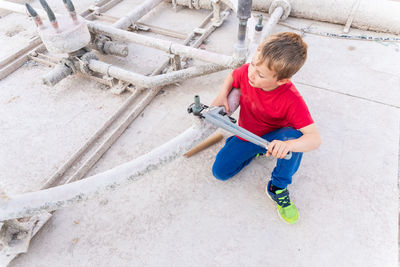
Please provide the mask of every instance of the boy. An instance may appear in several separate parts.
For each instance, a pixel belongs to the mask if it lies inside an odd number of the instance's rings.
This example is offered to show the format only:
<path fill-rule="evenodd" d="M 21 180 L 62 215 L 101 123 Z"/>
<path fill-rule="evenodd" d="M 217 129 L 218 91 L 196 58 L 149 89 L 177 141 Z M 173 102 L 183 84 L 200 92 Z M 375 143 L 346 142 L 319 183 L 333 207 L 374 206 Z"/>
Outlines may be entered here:
<path fill-rule="evenodd" d="M 289 193 L 286 187 L 292 182 L 292 177 L 299 167 L 303 152 L 311 151 L 319 147 L 321 139 L 316 126 L 303 99 L 289 79 L 303 66 L 307 56 L 307 45 L 300 36 L 294 33 L 285 32 L 269 36 L 258 48 L 250 64 L 246 64 L 235 70 L 225 79 L 221 91 L 211 105 L 216 106 L 224 106 L 229 114 L 229 109 L 227 97 L 232 88 L 240 88 L 240 104 L 239 125 L 244 128 L 269 141 L 268 151 L 239 137 L 232 136 L 227 139 L 225 145 L 218 153 L 212 169 L 214 175 L 217 179 L 226 180 L 233 176 L 260 154 L 265 154 L 277 158 L 277 162 L 266 188 L 267 195 L 276 202 L 279 213 L 283 220 L 290 224 L 296 223 L 299 216 L 296 206 L 290 201 Z M 290 150 L 293 156 L 288 160 L 283 158 Z"/>

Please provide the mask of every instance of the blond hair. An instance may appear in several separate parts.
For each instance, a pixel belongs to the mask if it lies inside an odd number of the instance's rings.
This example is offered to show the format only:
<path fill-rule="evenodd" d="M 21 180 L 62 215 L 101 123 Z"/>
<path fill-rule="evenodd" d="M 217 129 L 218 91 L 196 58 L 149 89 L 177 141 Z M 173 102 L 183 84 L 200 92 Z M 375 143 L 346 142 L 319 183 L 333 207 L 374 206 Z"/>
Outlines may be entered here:
<path fill-rule="evenodd" d="M 284 32 L 269 36 L 262 42 L 258 48 L 259 53 L 257 65 L 259 65 L 266 62 L 269 69 L 275 72 L 278 80 L 292 77 L 304 64 L 307 57 L 307 45 L 298 34 L 289 32 Z"/>

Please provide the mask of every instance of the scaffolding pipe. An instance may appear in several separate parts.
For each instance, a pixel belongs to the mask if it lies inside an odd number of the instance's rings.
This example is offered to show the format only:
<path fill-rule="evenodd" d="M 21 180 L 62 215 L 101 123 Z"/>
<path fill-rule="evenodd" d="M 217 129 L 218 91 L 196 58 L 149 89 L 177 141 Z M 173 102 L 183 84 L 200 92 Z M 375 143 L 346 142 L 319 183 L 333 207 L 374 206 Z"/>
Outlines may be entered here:
<path fill-rule="evenodd" d="M 181 155 L 215 131 L 216 127 L 196 119 L 196 123 L 178 136 L 144 155 L 136 159 L 99 174 L 87 178 L 82 180 L 56 187 L 14 196 L 7 199 L 0 199 L 0 221 L 31 216 L 38 214 L 44 210 L 51 211 L 70 206 L 96 196 L 101 195 L 108 191 L 112 191 L 119 187 L 132 183 L 151 170 Z"/>
<path fill-rule="evenodd" d="M 226 69 L 226 67 L 220 65 L 212 64 L 208 64 L 197 66 L 192 67 L 182 70 L 176 71 L 169 73 L 155 76 L 151 77 L 139 74 L 129 71 L 120 68 L 97 60 L 89 60 L 88 66 L 90 70 L 104 74 L 117 79 L 129 82 L 140 88 L 149 88 L 162 86 L 182 81 L 187 79 L 204 75 L 212 73 Z"/>
<path fill-rule="evenodd" d="M 135 23 L 142 17 L 149 12 L 160 3 L 164 0 L 147 0 L 137 7 L 130 13 L 128 15 L 121 18 L 116 22 L 112 26 L 119 29 L 125 30 Z"/>
<path fill-rule="evenodd" d="M 118 39 L 118 40 L 132 42 L 137 44 L 155 48 L 169 53 L 184 56 L 190 57 L 216 64 L 221 65 L 227 68 L 234 68 L 241 64 L 235 57 L 229 56 L 202 50 L 175 43 L 170 41 L 162 40 L 142 35 L 135 33 L 122 30 L 112 27 L 98 24 L 88 21 L 87 24 L 90 31 L 96 34 L 102 34 L 111 37 L 113 40 Z"/>

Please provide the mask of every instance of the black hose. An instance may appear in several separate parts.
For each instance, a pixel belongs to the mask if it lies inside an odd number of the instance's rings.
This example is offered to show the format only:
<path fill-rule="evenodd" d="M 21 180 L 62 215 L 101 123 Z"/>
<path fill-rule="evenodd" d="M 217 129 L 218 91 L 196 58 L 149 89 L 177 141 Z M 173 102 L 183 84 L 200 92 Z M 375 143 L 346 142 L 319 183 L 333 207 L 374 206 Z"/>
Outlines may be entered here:
<path fill-rule="evenodd" d="M 71 0 L 63 0 L 64 3 L 67 8 L 70 12 L 75 12 L 75 9 L 73 4 Z"/>
<path fill-rule="evenodd" d="M 32 17 L 36 18 L 38 15 L 36 11 L 27 3 L 25 3 L 26 9 L 27 7 L 28 12 Z"/>
<path fill-rule="evenodd" d="M 55 14 L 53 12 L 45 0 L 40 0 L 40 2 L 42 6 L 45 10 L 49 18 L 50 22 L 55 22 L 56 20 Z"/>

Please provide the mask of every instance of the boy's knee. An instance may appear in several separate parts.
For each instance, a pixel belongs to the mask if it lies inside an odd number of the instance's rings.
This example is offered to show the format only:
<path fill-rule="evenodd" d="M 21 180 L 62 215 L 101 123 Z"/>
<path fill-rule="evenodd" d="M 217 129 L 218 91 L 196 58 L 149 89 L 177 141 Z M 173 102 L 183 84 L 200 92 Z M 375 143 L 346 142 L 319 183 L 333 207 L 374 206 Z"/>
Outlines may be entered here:
<path fill-rule="evenodd" d="M 219 180 L 223 181 L 227 180 L 231 177 L 223 168 L 219 167 L 221 165 L 213 163 L 215 164 L 213 165 L 212 169 L 212 172 L 214 177 Z"/>
<path fill-rule="evenodd" d="M 285 127 L 280 129 L 278 134 L 280 138 L 279 139 L 283 141 L 285 141 L 299 138 L 300 137 L 303 135 L 300 131 L 290 127 Z"/>

